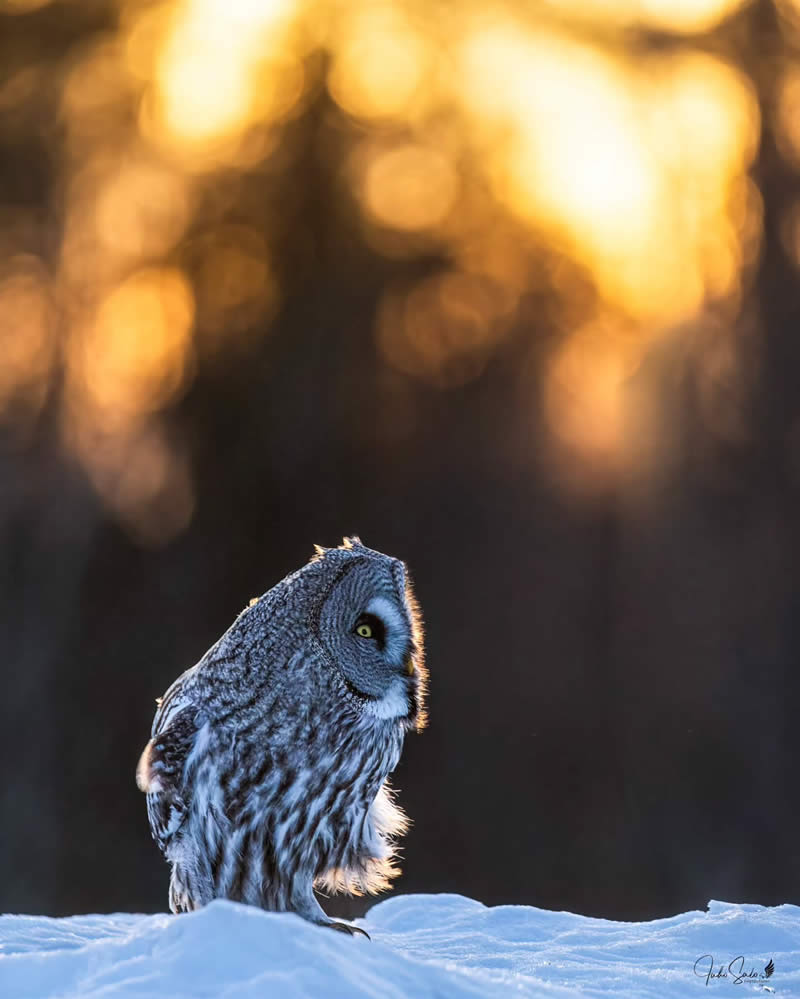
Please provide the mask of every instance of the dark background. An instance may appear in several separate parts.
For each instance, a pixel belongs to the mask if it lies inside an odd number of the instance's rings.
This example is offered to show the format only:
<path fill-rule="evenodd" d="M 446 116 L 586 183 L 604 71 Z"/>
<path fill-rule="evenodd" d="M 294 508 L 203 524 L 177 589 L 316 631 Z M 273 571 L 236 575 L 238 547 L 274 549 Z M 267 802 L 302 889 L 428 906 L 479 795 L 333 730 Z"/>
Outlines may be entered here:
<path fill-rule="evenodd" d="M 395 258 L 369 249 L 342 200 L 336 146 L 344 117 L 320 85 L 286 127 L 287 160 L 278 180 L 258 166 L 242 173 L 221 215 L 269 232 L 283 296 L 271 319 L 246 318 L 233 348 L 198 355 L 191 380 L 157 411 L 161 432 L 190 467 L 194 512 L 185 527 L 159 534 L 116 511 L 63 436 L 64 375 L 57 364 L 34 416 L 8 402 L 0 443 L 0 626 L 2 769 L 0 788 L 0 909 L 49 913 L 165 909 L 168 870 L 151 839 L 133 771 L 148 734 L 155 698 L 220 635 L 243 605 L 308 559 L 313 542 L 332 546 L 349 533 L 409 564 L 427 625 L 431 724 L 421 736 L 410 736 L 394 781 L 415 824 L 405 842 L 400 892 L 460 892 L 489 904 L 520 903 L 620 919 L 653 918 L 704 905 L 709 898 L 772 904 L 798 900 L 799 645 L 800 286 L 779 230 L 798 188 L 794 168 L 779 154 L 770 115 L 780 61 L 795 52 L 771 4 L 747 5 L 701 45 L 727 45 L 755 85 L 763 114 L 761 141 L 751 172 L 763 195 L 763 241 L 735 314 L 691 320 L 646 348 L 624 398 L 647 401 L 634 458 L 600 474 L 554 446 L 543 395 L 548 362 L 566 336 L 555 287 L 526 288 L 504 337 L 470 376 L 426 380 L 392 368 L 377 350 L 372 325 L 387 285 L 437 274 L 447 254 L 434 244 Z M 27 249 L 55 269 L 63 237 L 62 128 L 55 110 L 60 68 L 96 33 L 116 30 L 118 10 L 111 4 L 53 4 L 24 14 L 0 14 L 0 63 L 8 72 L 43 59 L 55 76 L 18 111 L 0 111 L 0 202 L 35 220 Z M 735 363 L 720 374 L 703 363 L 722 338 Z M 690 44 L 657 32 L 638 39 L 642 46 Z M 560 252 L 541 241 L 528 250 L 533 259 Z M 312 67 L 311 80 L 324 77 L 324 61 Z M 160 524 L 157 500 L 146 524 Z M 592 285 L 574 264 L 574 282 Z"/>

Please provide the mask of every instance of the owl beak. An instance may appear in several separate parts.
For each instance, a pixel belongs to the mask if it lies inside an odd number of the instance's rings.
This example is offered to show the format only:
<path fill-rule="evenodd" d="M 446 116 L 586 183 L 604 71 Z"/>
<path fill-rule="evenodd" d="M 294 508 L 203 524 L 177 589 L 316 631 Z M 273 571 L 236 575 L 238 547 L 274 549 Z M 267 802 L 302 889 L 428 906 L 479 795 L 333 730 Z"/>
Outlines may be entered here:
<path fill-rule="evenodd" d="M 409 656 L 407 660 L 405 665 L 405 669 L 406 675 L 410 677 L 414 676 L 416 669 L 414 660 L 412 656 Z"/>

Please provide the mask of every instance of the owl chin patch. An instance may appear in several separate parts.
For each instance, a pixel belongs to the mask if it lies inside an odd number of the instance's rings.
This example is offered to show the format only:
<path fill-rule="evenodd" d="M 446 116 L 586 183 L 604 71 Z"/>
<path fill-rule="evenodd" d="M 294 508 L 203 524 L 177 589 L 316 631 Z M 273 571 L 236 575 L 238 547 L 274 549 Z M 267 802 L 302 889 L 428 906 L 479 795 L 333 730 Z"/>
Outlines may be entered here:
<path fill-rule="evenodd" d="M 409 714 L 410 707 L 407 689 L 403 680 L 398 678 L 391 686 L 385 695 L 379 699 L 372 699 L 366 702 L 364 708 L 365 713 L 383 720 L 404 717 Z"/>

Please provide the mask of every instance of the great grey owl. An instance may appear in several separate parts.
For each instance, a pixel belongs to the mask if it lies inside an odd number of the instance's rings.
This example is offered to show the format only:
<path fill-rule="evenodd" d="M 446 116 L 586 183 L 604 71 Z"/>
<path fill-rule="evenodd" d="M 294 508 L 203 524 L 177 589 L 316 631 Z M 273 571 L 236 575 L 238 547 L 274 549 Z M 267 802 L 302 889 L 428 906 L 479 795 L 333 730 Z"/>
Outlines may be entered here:
<path fill-rule="evenodd" d="M 169 900 L 173 912 L 192 910 L 218 897 L 236 900 L 271 910 L 294 912 L 313 922 L 352 932 L 354 928 L 326 917 L 314 894 L 314 887 L 327 892 L 373 893 L 384 889 L 399 872 L 394 863 L 395 838 L 407 829 L 408 819 L 396 805 L 386 779 L 398 763 L 406 730 L 422 728 L 425 676 L 420 619 L 404 563 L 367 548 L 355 536 L 334 549 L 317 548 L 311 561 L 250 604 L 196 665 L 181 675 L 159 701 L 149 741 L 137 766 L 137 786 L 147 793 L 147 811 L 153 836 L 172 866 Z"/>

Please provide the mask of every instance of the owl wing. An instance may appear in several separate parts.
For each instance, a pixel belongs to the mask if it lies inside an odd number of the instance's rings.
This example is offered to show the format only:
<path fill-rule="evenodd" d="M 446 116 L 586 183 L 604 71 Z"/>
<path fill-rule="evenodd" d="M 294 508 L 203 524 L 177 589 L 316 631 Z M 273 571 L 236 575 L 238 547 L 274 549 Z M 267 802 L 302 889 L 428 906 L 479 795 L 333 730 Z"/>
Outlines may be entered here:
<path fill-rule="evenodd" d="M 187 804 L 183 797 L 184 766 L 194 744 L 197 732 L 195 708 L 187 706 L 177 711 L 165 712 L 163 702 L 156 717 L 153 736 L 145 748 L 138 764 L 136 777 L 139 788 L 147 794 L 147 811 L 152 834 L 162 852 L 166 852 L 168 845 L 182 824 L 187 810 Z"/>

